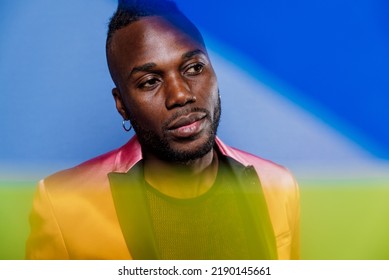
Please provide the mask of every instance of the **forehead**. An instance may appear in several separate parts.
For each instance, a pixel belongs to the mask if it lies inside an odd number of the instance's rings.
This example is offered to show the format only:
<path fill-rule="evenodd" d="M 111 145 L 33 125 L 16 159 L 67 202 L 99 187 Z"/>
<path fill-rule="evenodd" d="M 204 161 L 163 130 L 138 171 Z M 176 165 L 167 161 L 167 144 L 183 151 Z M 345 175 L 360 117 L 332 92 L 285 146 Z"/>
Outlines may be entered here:
<path fill-rule="evenodd" d="M 176 54 L 176 56 L 192 50 L 198 49 L 206 53 L 204 45 L 196 39 L 192 32 L 181 27 L 161 17 L 155 16 L 143 18 L 115 32 L 112 39 L 109 56 L 110 62 L 116 68 L 125 62 L 130 64 L 135 63 L 144 63 L 155 62 L 172 59 Z"/>

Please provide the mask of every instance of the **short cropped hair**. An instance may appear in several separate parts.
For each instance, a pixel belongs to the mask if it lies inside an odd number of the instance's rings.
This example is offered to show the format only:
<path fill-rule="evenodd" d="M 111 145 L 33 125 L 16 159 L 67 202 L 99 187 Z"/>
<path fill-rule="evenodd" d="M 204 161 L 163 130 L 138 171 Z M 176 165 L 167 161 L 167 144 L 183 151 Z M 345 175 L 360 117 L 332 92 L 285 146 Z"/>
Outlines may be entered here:
<path fill-rule="evenodd" d="M 108 25 L 108 30 L 106 44 L 107 52 L 108 50 L 114 33 L 119 30 L 144 17 L 153 16 L 160 16 L 170 20 L 175 18 L 174 22 L 179 22 L 181 26 L 190 31 L 191 35 L 203 45 L 205 45 L 201 34 L 195 25 L 182 13 L 174 2 L 170 0 L 119 0 L 117 9 L 111 18 Z"/>

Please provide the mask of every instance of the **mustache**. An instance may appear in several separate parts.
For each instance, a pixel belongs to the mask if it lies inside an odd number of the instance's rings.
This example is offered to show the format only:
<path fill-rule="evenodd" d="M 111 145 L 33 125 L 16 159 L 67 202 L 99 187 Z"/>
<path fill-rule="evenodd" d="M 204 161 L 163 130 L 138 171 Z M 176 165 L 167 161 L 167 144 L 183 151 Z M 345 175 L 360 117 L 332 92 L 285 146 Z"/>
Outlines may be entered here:
<path fill-rule="evenodd" d="M 191 108 L 187 108 L 180 111 L 175 112 L 170 118 L 163 123 L 162 128 L 164 131 L 167 130 L 171 123 L 175 121 L 177 119 L 183 116 L 185 116 L 191 113 L 197 112 L 201 112 L 206 114 L 206 117 L 204 118 L 210 119 L 210 112 L 206 109 L 198 107 L 195 107 Z"/>

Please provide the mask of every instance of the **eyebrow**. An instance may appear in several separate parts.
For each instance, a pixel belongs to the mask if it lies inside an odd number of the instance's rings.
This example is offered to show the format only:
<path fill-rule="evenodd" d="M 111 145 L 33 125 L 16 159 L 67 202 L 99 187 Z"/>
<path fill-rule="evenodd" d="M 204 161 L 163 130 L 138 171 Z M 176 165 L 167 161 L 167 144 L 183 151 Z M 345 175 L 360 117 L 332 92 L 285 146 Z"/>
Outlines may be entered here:
<path fill-rule="evenodd" d="M 205 54 L 202 50 L 198 49 L 192 51 L 190 51 L 182 55 L 182 58 L 185 59 L 189 59 L 193 57 L 194 56 L 201 54 L 201 55 L 205 55 Z"/>
<path fill-rule="evenodd" d="M 158 65 L 155 63 L 147 63 L 139 66 L 134 67 L 131 72 L 130 75 L 130 76 L 136 73 L 141 72 L 146 72 L 151 70 L 156 66 Z"/>

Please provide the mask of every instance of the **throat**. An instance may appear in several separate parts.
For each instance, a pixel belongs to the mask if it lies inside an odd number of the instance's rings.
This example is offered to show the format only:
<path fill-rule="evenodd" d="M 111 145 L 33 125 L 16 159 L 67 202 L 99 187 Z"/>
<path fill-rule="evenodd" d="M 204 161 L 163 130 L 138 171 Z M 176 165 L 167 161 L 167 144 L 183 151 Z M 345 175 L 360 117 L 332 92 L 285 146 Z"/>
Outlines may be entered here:
<path fill-rule="evenodd" d="M 145 159 L 144 170 L 144 177 L 146 182 L 152 187 L 163 194 L 174 198 L 183 199 L 195 198 L 205 193 L 211 188 L 215 181 L 218 170 L 218 157 L 216 151 L 213 149 L 206 155 L 190 164 L 186 165 L 174 164 L 161 161 L 155 158 L 149 158 Z"/>

